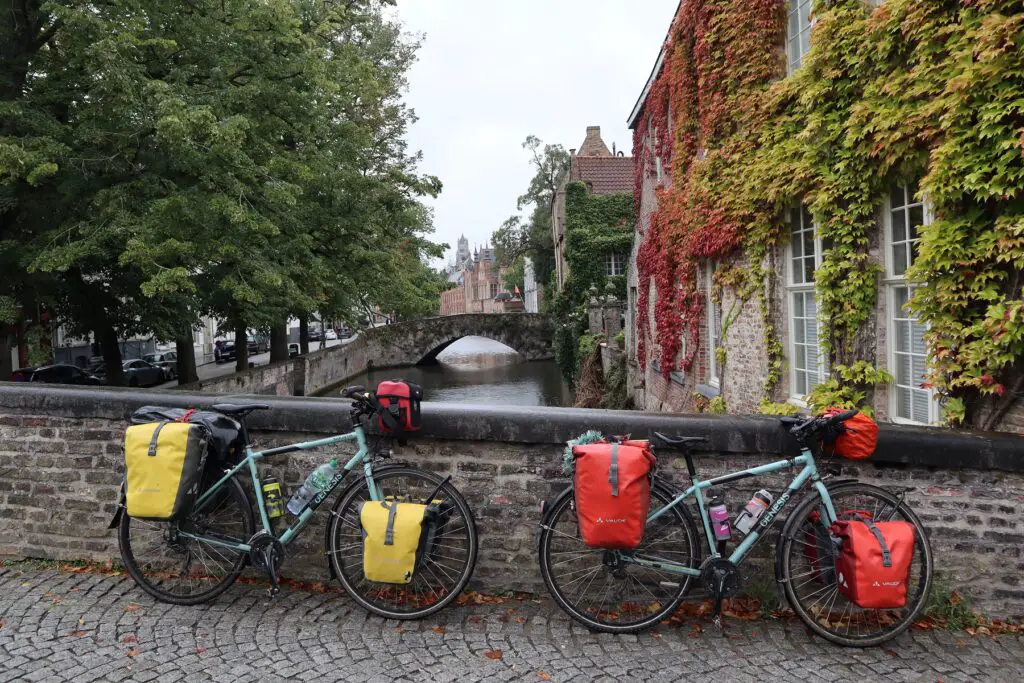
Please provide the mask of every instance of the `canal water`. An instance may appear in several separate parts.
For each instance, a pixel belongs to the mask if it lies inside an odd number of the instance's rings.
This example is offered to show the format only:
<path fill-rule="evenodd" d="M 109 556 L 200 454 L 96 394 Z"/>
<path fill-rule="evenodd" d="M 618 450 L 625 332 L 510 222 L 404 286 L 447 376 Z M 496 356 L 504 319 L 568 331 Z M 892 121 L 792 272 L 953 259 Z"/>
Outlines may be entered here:
<path fill-rule="evenodd" d="M 372 370 L 345 382 L 345 386 L 360 384 L 372 389 L 382 380 L 401 378 L 420 384 L 423 388 L 425 401 L 434 401 L 491 405 L 572 406 L 572 396 L 554 361 L 541 361 L 527 362 L 513 350 L 497 342 L 481 337 L 466 337 L 454 343 L 438 355 L 438 364 L 412 367 Z"/>

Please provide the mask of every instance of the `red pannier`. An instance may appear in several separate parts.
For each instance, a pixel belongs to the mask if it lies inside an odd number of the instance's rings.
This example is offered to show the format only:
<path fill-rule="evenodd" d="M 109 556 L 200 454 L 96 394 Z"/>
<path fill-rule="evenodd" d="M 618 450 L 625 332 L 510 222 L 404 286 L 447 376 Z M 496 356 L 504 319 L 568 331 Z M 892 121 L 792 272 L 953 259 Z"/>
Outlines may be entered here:
<path fill-rule="evenodd" d="M 908 579 L 915 545 L 913 525 L 905 521 L 875 522 L 867 519 L 837 521 L 829 529 L 841 542 L 835 566 L 836 578 L 840 593 L 859 607 L 867 609 L 890 609 L 901 608 L 906 604 Z"/>
<path fill-rule="evenodd" d="M 650 473 L 657 459 L 646 446 L 629 444 L 607 443 L 588 444 L 574 447 L 575 469 L 574 485 L 576 509 L 582 539 L 588 547 L 626 550 L 636 548 L 642 541 L 650 503 Z"/>
<path fill-rule="evenodd" d="M 834 582 L 835 561 L 837 553 L 837 545 L 829 531 L 822 523 L 820 512 L 816 510 L 811 512 L 808 518 L 809 524 L 805 529 L 803 544 L 803 552 L 812 572 L 815 572 L 814 578 L 821 584 L 830 584 Z M 839 514 L 839 518 L 849 518 L 853 515 L 871 519 L 871 513 L 861 510 L 846 509 Z"/>
<path fill-rule="evenodd" d="M 869 458 L 875 451 L 877 444 L 878 426 L 870 417 L 861 412 L 857 412 L 856 414 L 842 422 L 830 446 L 833 454 L 856 460 Z M 846 411 L 839 408 L 829 408 L 822 417 L 830 417 Z"/>
<path fill-rule="evenodd" d="M 379 405 L 378 412 L 380 430 L 385 433 L 418 431 L 421 427 L 421 412 L 422 390 L 421 386 L 404 380 L 397 379 L 379 382 L 375 395 Z"/>

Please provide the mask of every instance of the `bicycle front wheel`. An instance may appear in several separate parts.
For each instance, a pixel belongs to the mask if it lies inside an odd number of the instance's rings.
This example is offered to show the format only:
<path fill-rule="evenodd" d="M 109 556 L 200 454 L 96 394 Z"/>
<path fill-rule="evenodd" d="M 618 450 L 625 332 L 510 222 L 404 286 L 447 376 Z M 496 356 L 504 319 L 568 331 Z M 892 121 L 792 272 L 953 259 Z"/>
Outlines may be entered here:
<path fill-rule="evenodd" d="M 788 601 L 796 614 L 814 632 L 837 644 L 853 647 L 875 646 L 897 636 L 909 627 L 922 613 L 932 585 L 933 558 L 925 530 L 917 517 L 899 497 L 884 489 L 867 484 L 853 483 L 828 488 L 838 519 L 859 519 L 866 515 L 874 521 L 904 521 L 913 524 L 915 543 L 907 584 L 906 605 L 897 609 L 868 609 L 857 606 L 840 592 L 835 569 L 835 546 L 823 520 L 824 502 L 817 492 L 810 495 L 793 511 L 781 534 L 780 572 Z"/>
<path fill-rule="evenodd" d="M 222 593 L 236 580 L 246 564 L 248 553 L 227 547 L 233 544 L 247 544 L 254 532 L 254 517 L 244 490 L 238 481 L 233 478 L 201 509 L 174 523 L 130 518 L 126 513 L 121 518 L 118 537 L 120 553 L 127 572 L 144 591 L 160 601 L 178 605 L 194 605 L 212 600 Z M 183 531 L 212 541 L 197 540 L 182 536 Z"/>
<path fill-rule="evenodd" d="M 478 543 L 474 518 L 466 501 L 451 482 L 445 482 L 438 491 L 444 477 L 413 467 L 393 467 L 372 475 L 378 491 L 384 499 L 402 502 L 423 503 L 436 490 L 431 500 L 440 510 L 430 548 L 424 548 L 409 584 L 389 584 L 370 581 L 363 572 L 364 542 L 359 513 L 360 504 L 371 499 L 365 477 L 347 489 L 334 506 L 327 532 L 328 557 L 332 571 L 348 594 L 365 609 L 382 617 L 394 619 L 417 619 L 436 613 L 455 600 L 468 583 L 476 562 Z"/>
<path fill-rule="evenodd" d="M 689 589 L 693 577 L 622 561 L 625 554 L 654 561 L 660 560 L 689 568 L 696 568 L 700 557 L 697 532 L 693 520 L 678 504 L 647 525 L 641 545 L 629 554 L 589 547 L 582 542 L 572 492 L 570 488 L 556 500 L 542 527 L 539 544 L 539 557 L 542 576 L 555 601 L 574 619 L 592 630 L 611 633 L 632 633 L 654 626 L 673 613 Z M 651 510 L 666 507 L 674 498 L 671 492 L 656 486 L 651 490 Z"/>

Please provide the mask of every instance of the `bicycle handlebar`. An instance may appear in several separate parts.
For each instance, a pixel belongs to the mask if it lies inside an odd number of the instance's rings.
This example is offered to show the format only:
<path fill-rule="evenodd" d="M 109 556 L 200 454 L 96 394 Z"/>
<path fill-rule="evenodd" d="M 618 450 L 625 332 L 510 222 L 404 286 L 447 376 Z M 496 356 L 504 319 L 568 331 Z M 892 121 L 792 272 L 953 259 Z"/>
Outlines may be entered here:
<path fill-rule="evenodd" d="M 815 433 L 849 419 L 860 411 L 854 410 L 848 410 L 826 418 L 820 417 L 811 417 L 806 419 L 798 417 L 785 417 L 781 418 L 782 424 L 790 427 L 790 432 L 799 438 Z"/>

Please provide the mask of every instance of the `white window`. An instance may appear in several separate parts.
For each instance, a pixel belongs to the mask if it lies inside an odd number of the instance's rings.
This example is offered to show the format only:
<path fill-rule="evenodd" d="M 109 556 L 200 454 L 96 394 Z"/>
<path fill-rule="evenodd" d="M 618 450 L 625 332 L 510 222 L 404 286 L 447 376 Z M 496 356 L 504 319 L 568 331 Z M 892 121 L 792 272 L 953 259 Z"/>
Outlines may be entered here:
<path fill-rule="evenodd" d="M 889 360 L 891 372 L 895 378 L 891 392 L 891 416 L 893 420 L 925 424 L 936 423 L 939 418 L 939 408 L 934 391 L 924 387 L 928 354 L 924 339 L 927 327 L 914 317 L 907 304 L 913 294 L 915 283 L 906 281 L 906 271 L 916 258 L 920 227 L 931 222 L 931 215 L 925 202 L 919 199 L 916 184 L 894 186 L 890 192 L 886 208 L 886 238 L 887 304 L 889 311 Z"/>
<path fill-rule="evenodd" d="M 626 259 L 622 254 L 610 253 L 606 257 L 606 276 L 620 276 L 625 274 L 626 264 Z"/>
<path fill-rule="evenodd" d="M 717 356 L 717 350 L 722 342 L 722 303 L 714 300 L 713 292 L 714 282 L 714 273 L 718 264 L 714 262 L 709 262 L 706 270 L 707 286 L 707 312 L 708 334 L 708 384 L 718 387 L 720 383 Z"/>
<path fill-rule="evenodd" d="M 653 115 L 649 115 L 648 120 L 648 133 L 647 142 L 648 148 L 654 160 L 655 165 L 656 181 L 661 182 L 663 175 L 663 168 L 662 161 L 657 152 L 658 140 L 658 129 L 654 122 Z"/>
<path fill-rule="evenodd" d="M 800 67 L 804 56 L 808 53 L 810 46 L 810 36 L 812 25 L 811 15 L 813 0 L 788 0 L 787 58 L 788 62 L 788 70 L 791 75 Z"/>
<path fill-rule="evenodd" d="M 790 215 L 789 276 L 789 292 L 791 396 L 801 401 L 812 389 L 823 381 L 825 364 L 820 352 L 816 298 L 814 284 L 814 273 L 821 260 L 822 249 L 811 214 L 805 205 L 792 207 Z"/>

